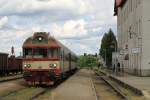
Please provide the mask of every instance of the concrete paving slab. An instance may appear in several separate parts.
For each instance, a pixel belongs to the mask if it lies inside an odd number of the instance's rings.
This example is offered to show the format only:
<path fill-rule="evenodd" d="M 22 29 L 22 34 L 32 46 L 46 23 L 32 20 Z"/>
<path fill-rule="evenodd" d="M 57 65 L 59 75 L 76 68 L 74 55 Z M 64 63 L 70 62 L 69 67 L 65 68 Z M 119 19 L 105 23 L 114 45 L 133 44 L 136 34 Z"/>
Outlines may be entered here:
<path fill-rule="evenodd" d="M 142 92 L 143 95 L 149 100 L 150 100 L 150 77 L 139 77 L 126 74 L 123 76 L 117 76 L 112 74 L 111 76 L 118 80 L 119 80 L 124 83 L 127 84 L 132 87 Z"/>
<path fill-rule="evenodd" d="M 96 98 L 94 94 L 94 90 L 92 89 L 91 74 L 93 72 L 89 71 L 86 71 L 88 70 L 85 69 L 81 70 L 75 74 L 75 75 L 70 78 L 65 82 L 62 84 L 55 90 L 53 92 L 51 95 L 52 99 L 55 100 L 96 100 Z"/>
<path fill-rule="evenodd" d="M 121 77 L 112 75 L 115 77 L 120 80 L 129 84 L 138 88 L 142 90 L 145 90 L 150 91 L 150 77 L 141 77 L 131 76 L 127 75 L 129 76 L 123 76 Z"/>

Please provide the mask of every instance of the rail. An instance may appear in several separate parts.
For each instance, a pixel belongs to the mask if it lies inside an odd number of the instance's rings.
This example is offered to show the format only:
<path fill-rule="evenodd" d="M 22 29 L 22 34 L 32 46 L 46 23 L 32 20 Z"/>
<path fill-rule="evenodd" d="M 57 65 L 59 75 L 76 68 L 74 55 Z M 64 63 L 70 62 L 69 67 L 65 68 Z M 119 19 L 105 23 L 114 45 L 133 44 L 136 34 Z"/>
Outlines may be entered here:
<path fill-rule="evenodd" d="M 127 96 L 118 88 L 111 83 L 107 78 L 107 75 L 106 77 L 99 75 L 100 74 L 96 72 L 96 73 L 104 82 L 105 80 L 105 84 L 106 83 L 120 96 L 123 100 L 129 100 Z"/>

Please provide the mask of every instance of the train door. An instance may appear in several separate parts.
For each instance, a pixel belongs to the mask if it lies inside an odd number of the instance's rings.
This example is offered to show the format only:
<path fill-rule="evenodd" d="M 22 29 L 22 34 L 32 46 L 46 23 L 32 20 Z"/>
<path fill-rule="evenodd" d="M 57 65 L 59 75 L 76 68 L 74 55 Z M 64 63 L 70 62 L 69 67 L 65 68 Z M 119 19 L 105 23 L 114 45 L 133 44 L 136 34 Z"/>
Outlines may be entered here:
<path fill-rule="evenodd" d="M 69 53 L 69 71 L 71 71 L 71 53 Z"/>
<path fill-rule="evenodd" d="M 60 65 L 62 72 L 64 72 L 64 50 L 62 48 L 61 52 L 61 56 Z"/>
<path fill-rule="evenodd" d="M 61 69 L 62 73 L 61 74 L 62 79 L 66 77 L 65 68 L 65 54 L 63 49 L 62 48 L 61 57 Z"/>

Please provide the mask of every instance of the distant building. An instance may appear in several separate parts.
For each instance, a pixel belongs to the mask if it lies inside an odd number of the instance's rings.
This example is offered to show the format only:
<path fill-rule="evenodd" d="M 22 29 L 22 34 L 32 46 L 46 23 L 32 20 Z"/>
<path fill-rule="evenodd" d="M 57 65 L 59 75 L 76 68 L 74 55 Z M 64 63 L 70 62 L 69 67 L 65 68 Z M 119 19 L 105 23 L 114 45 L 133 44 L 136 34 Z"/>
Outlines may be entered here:
<path fill-rule="evenodd" d="M 150 76 L 150 10 L 150 0 L 115 0 L 114 15 L 118 16 L 117 17 L 117 25 L 118 41 L 118 45 L 121 57 L 119 57 L 120 64 L 121 66 L 126 72 L 141 76 Z"/>

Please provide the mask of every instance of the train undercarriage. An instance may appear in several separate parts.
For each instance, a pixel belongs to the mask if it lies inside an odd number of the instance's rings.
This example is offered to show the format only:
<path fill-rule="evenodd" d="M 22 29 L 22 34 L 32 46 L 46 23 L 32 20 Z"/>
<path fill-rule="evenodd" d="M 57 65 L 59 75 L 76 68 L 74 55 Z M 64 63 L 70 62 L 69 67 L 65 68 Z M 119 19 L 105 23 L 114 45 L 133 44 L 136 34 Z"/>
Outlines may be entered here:
<path fill-rule="evenodd" d="M 63 80 L 71 75 L 75 73 L 76 69 L 74 69 L 69 71 L 68 71 L 64 73 L 57 73 L 53 71 L 28 71 L 24 72 L 23 76 L 24 76 L 25 81 L 30 85 L 49 85 L 47 86 L 52 85 L 54 85 L 57 81 L 62 80 Z"/>

